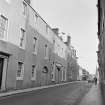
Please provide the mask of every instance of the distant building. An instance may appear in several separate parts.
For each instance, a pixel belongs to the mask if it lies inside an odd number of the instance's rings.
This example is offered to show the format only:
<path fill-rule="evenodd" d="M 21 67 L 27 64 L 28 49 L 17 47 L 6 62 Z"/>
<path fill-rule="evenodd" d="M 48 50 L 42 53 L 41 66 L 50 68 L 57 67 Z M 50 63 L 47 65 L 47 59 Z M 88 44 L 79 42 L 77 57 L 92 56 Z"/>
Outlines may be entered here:
<path fill-rule="evenodd" d="M 89 75 L 89 72 L 84 69 L 82 71 L 82 80 L 87 80 Z"/>

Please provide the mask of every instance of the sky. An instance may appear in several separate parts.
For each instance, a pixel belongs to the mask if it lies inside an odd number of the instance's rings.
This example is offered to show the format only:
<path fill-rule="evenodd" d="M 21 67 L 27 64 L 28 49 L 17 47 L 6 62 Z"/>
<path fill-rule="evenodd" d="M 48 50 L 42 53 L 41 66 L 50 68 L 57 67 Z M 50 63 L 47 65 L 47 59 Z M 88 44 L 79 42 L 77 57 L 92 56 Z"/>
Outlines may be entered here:
<path fill-rule="evenodd" d="M 32 6 L 41 16 L 52 28 L 58 27 L 59 28 L 61 32 L 69 33 L 71 37 L 72 44 L 76 50 L 77 51 L 78 61 L 79 65 L 86 69 L 91 73 L 94 74 L 96 69 L 97 61 L 97 56 L 96 52 L 98 49 L 98 44 L 97 31 L 98 33 L 97 24 L 97 10 L 96 3 L 97 5 L 97 0 L 31 0 L 32 2 Z"/>

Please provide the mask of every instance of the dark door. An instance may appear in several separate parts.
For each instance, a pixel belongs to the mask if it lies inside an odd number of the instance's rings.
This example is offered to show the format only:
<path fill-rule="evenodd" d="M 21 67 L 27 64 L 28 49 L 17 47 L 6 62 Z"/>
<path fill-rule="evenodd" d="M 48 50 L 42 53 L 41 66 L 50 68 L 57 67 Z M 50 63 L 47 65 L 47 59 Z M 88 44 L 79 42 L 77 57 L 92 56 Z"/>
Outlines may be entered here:
<path fill-rule="evenodd" d="M 0 58 L 0 87 L 1 89 L 2 77 L 3 67 L 3 63 L 4 59 L 2 58 Z"/>

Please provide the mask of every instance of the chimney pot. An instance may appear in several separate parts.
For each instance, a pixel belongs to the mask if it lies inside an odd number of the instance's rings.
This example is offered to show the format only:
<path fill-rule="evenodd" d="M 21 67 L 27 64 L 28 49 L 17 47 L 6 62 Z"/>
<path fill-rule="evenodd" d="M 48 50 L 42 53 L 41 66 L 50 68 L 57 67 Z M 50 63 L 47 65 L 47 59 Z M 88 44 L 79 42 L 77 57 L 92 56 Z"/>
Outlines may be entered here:
<path fill-rule="evenodd" d="M 29 4 L 30 4 L 31 0 L 24 0 Z"/>

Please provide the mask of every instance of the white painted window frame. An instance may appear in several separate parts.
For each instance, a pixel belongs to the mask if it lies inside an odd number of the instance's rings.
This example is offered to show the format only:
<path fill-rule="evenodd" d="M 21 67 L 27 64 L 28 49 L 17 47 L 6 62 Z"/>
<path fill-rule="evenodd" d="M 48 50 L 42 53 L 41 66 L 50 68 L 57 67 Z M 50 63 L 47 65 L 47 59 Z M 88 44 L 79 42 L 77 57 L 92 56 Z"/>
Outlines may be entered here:
<path fill-rule="evenodd" d="M 37 55 L 38 49 L 38 39 L 39 38 L 35 37 L 33 39 L 33 54 L 36 55 Z M 35 47 L 34 48 L 34 46 L 35 46 Z"/>
<path fill-rule="evenodd" d="M 31 79 L 32 81 L 36 81 L 36 76 L 38 75 L 36 73 L 37 73 L 37 65 L 32 65 L 32 68 L 34 66 L 35 68 L 34 68 L 34 76 L 32 77 L 32 70 L 31 70 Z M 33 68 L 32 69 L 33 69 Z"/>
<path fill-rule="evenodd" d="M 19 43 L 19 48 L 24 49 L 25 49 L 26 41 L 26 33 L 25 29 L 21 28 L 20 30 L 20 34 Z M 24 43 L 22 41 L 23 45 L 22 46 L 20 45 L 22 36 L 23 36 L 23 31 L 24 33 L 24 39 L 23 37 Z"/>
<path fill-rule="evenodd" d="M 6 23 L 5 24 L 7 25 L 5 25 L 4 38 L 0 38 L 0 40 L 7 41 L 7 37 L 8 25 L 8 20 L 5 16 L 4 17 L 1 13 L 0 18 L 5 19 Z"/>
<path fill-rule="evenodd" d="M 22 68 L 21 73 L 19 78 L 17 75 L 17 70 L 16 73 L 16 80 L 23 80 L 24 76 L 24 63 L 20 61 L 17 63 L 21 62 L 19 63 L 22 63 Z M 18 69 L 18 68 L 17 67 L 17 69 Z"/>

